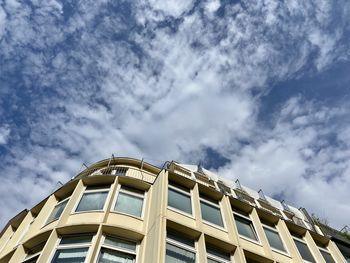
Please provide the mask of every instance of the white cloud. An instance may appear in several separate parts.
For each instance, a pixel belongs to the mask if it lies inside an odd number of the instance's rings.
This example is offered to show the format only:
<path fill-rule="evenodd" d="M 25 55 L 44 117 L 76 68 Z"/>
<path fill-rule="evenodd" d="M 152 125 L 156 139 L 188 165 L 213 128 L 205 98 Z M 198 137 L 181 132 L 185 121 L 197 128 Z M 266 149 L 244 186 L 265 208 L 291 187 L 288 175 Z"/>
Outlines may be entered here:
<path fill-rule="evenodd" d="M 348 22 L 348 11 L 344 11 L 337 18 L 342 26 L 336 30 L 327 30 L 333 23 L 332 5 L 328 2 L 293 0 L 282 5 L 276 0 L 256 0 L 223 6 L 217 1 L 206 1 L 195 8 L 193 1 L 135 1 L 128 11 L 121 9 L 120 13 L 109 13 L 115 3 L 106 1 L 83 1 L 67 19 L 62 3 L 58 1 L 34 2 L 34 10 L 23 2 L 6 1 L 0 20 L 5 21 L 2 32 L 7 38 L 1 44 L 1 55 L 9 59 L 6 65 L 8 70 L 20 67 L 19 75 L 23 77 L 30 107 L 21 113 L 27 124 L 28 137 L 22 138 L 19 129 L 11 132 L 22 140 L 10 147 L 4 166 L 13 176 L 2 185 L 14 191 L 15 195 L 0 194 L 0 198 L 10 207 L 1 214 L 0 224 L 12 216 L 19 207 L 30 206 L 45 196 L 58 180 L 66 180 L 76 173 L 82 162 L 90 163 L 112 155 L 127 155 L 165 161 L 170 159 L 198 161 L 203 155 L 202 149 L 211 148 L 232 161 L 221 172 L 227 175 L 239 177 L 249 186 L 260 188 L 271 194 L 281 191 L 298 205 L 306 206 L 320 212 L 322 208 L 313 206 L 318 196 L 313 183 L 325 191 L 340 187 L 329 199 L 342 205 L 343 198 L 348 196 L 340 182 L 348 174 L 349 145 L 344 143 L 344 150 L 331 145 L 327 138 L 335 130 L 345 131 L 336 136 L 339 141 L 348 141 L 348 125 L 338 126 L 335 115 L 341 118 L 349 109 L 345 107 L 332 108 L 293 98 L 274 114 L 273 127 L 268 127 L 258 120 L 260 96 L 268 94 L 271 84 L 305 74 L 301 69 L 314 67 L 320 71 L 338 61 L 348 59 L 348 46 L 342 43 Z M 22 189 L 38 189 L 30 200 L 26 200 Z M 218 17 L 213 13 L 220 8 L 224 9 L 225 17 Z M 349 11 L 349 4 L 345 1 L 338 4 Z M 333 221 L 340 225 L 343 221 L 334 217 Z M 14 188 L 19 185 L 23 186 L 21 191 Z M 333 173 L 338 175 L 331 179 Z M 201 8 L 206 10 L 202 15 Z"/>
<path fill-rule="evenodd" d="M 317 105 L 305 102 L 298 98 L 293 98 L 286 103 L 274 123 L 273 129 L 261 129 L 254 143 L 244 147 L 238 152 L 231 156 L 231 162 L 219 170 L 220 173 L 232 178 L 239 178 L 242 183 L 257 189 L 262 188 L 267 195 L 278 195 L 283 194 L 287 200 L 297 207 L 301 206 L 306 207 L 311 211 L 325 218 L 338 228 L 347 223 L 349 209 L 347 205 L 350 195 L 347 187 L 349 180 L 350 153 L 348 148 L 338 144 L 337 140 L 342 140 L 344 133 L 340 133 L 336 141 L 328 141 L 326 137 L 337 131 L 348 130 L 349 123 L 332 122 L 344 114 L 342 108 L 326 108 L 320 109 Z M 338 127 L 328 127 L 331 123 Z M 333 212 L 329 213 L 331 207 Z"/>
<path fill-rule="evenodd" d="M 6 16 L 6 14 L 2 7 L 0 5 L 0 40 L 1 40 L 5 30 Z"/>
<path fill-rule="evenodd" d="M 182 15 L 187 11 L 188 11 L 193 7 L 194 1 L 184 0 L 149 0 L 149 5 L 154 9 L 158 11 L 160 11 L 166 16 L 180 17 Z"/>
<path fill-rule="evenodd" d="M 0 127 L 0 145 L 2 144 L 6 144 L 8 140 L 10 133 L 11 129 L 10 131 L 10 128 L 6 125 L 2 127 Z"/>
<path fill-rule="evenodd" d="M 207 2 L 205 6 L 206 10 L 211 13 L 216 12 L 220 7 L 220 1 L 218 0 L 211 0 L 207 1 Z"/>

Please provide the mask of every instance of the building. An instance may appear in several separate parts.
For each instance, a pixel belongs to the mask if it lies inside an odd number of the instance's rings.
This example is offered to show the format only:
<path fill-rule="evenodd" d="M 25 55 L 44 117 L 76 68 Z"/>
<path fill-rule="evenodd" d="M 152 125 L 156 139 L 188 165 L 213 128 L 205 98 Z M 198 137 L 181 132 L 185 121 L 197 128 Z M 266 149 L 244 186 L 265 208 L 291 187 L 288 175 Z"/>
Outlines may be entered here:
<path fill-rule="evenodd" d="M 347 228 L 347 226 L 346 226 L 340 231 L 333 228 L 326 224 L 322 223 L 318 220 L 314 220 L 315 222 L 326 236 L 327 236 L 335 243 L 346 260 L 347 263 L 350 263 L 350 232 Z"/>
<path fill-rule="evenodd" d="M 137 159 L 113 157 L 96 163 L 79 174 L 31 209 L 23 211 L 11 219 L 0 235 L 0 263 L 5 263 L 89 262 L 156 263 L 160 262 L 217 263 L 239 262 L 253 263 L 257 262 L 268 263 L 272 262 L 289 263 L 294 262 L 343 263 L 345 260 L 334 242 L 322 233 L 319 228 L 311 223 L 304 209 L 297 209 L 286 204 L 265 196 L 261 190 L 257 192 L 240 185 L 239 181 L 233 182 L 223 180 L 202 167 L 166 162 L 162 169 Z"/>

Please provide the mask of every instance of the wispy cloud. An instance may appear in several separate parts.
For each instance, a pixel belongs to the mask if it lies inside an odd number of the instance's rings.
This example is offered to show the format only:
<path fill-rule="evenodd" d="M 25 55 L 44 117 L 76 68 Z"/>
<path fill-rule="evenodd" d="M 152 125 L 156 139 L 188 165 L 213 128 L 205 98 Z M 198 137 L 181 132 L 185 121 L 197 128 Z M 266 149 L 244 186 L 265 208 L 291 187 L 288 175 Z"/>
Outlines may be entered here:
<path fill-rule="evenodd" d="M 240 177 L 248 185 L 265 188 L 268 194 L 283 193 L 290 201 L 320 213 L 324 212 L 316 201 L 319 189 L 332 193 L 330 200 L 344 205 L 343 198 L 349 198 L 343 183 L 348 181 L 349 146 L 346 142 L 350 125 L 346 117 L 349 110 L 348 105 L 329 105 L 324 101 L 307 101 L 301 94 L 286 101 L 281 99 L 279 111 L 272 113 L 273 119 L 267 122 L 259 118 L 263 95 L 267 96 L 276 83 L 320 73 L 340 61 L 349 61 L 349 4 L 345 1 L 289 1 L 285 3 L 273 0 L 257 1 L 195 1 L 84 1 L 78 4 L 72 1 L 33 1 L 21 2 L 13 0 L 3 2 L 0 8 L 0 53 L 1 67 L 0 82 L 2 86 L 0 101 L 1 122 L 11 131 L 5 139 L 12 142 L 1 153 L 3 157 L 1 178 L 10 173 L 1 187 L 12 190 L 10 195 L 0 190 L 0 201 L 6 209 L 0 216 L 0 225 L 22 207 L 32 205 L 48 194 L 58 180 L 65 181 L 78 171 L 82 162 L 90 163 L 114 154 L 161 160 L 199 161 L 205 154 L 205 149 L 213 149 L 230 161 L 218 171 L 228 177 Z M 38 189 L 30 199 L 26 199 L 23 189 Z M 335 224 L 344 224 L 343 219 L 330 215 Z M 337 186 L 340 191 L 332 191 Z"/>
<path fill-rule="evenodd" d="M 262 188 L 272 195 L 281 196 L 293 202 L 295 206 L 305 206 L 335 224 L 346 224 L 347 219 L 344 215 L 349 213 L 348 201 L 349 169 L 350 151 L 344 135 L 349 127 L 349 123 L 344 123 L 349 108 L 344 106 L 335 108 L 321 107 L 312 103 L 303 101 L 299 96 L 291 99 L 281 108 L 281 112 L 274 121 L 272 129 L 261 129 L 251 144 L 245 146 L 231 157 L 232 162 L 221 168 L 220 172 L 228 177 L 233 176 L 241 179 L 243 183 L 253 186 L 257 189 Z M 334 131 L 345 131 L 340 133 Z M 329 213 L 330 209 L 334 212 Z"/>
<path fill-rule="evenodd" d="M 6 125 L 2 127 L 0 127 L 0 145 L 2 144 L 6 144 L 10 134 L 10 130 L 8 126 Z"/>

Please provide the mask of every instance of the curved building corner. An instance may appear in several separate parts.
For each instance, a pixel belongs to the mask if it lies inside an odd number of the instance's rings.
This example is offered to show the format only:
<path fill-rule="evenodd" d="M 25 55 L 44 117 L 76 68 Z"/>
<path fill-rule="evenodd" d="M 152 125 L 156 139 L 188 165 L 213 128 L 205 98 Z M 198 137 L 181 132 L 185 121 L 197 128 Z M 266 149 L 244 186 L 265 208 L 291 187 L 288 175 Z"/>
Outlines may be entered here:
<path fill-rule="evenodd" d="M 257 192 L 236 182 L 226 180 L 201 167 L 168 161 L 162 169 L 138 159 L 120 157 L 103 160 L 92 165 L 72 179 L 31 209 L 23 211 L 9 221 L 0 235 L 0 263 L 59 263 L 67 262 L 86 263 L 90 262 L 155 263 L 161 262 L 216 263 L 253 263 L 257 262 L 268 263 L 276 262 L 285 263 L 302 262 L 333 263 L 344 263 L 345 260 L 335 243 L 314 224 L 305 209 L 298 209 L 279 201 L 265 196 L 261 190 Z"/>

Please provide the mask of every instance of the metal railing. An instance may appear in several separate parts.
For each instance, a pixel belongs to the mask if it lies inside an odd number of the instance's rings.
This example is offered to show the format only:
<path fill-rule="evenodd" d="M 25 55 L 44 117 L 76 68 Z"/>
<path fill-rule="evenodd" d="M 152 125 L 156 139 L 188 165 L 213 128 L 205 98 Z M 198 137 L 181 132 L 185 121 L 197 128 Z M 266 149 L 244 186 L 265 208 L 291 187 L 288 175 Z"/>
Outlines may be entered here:
<path fill-rule="evenodd" d="M 292 220 L 295 224 L 300 226 L 304 228 L 305 228 L 309 229 L 308 228 L 305 223 L 304 220 L 296 216 L 294 216 L 293 215 Z"/>
<path fill-rule="evenodd" d="M 223 182 L 219 180 L 216 183 L 221 193 L 222 192 L 224 194 L 228 195 L 232 195 L 231 188 L 229 187 Z"/>
<path fill-rule="evenodd" d="M 174 171 L 174 173 L 187 178 L 192 179 L 192 176 L 190 171 L 179 166 L 175 166 L 175 164 L 171 170 L 173 173 Z"/>
<path fill-rule="evenodd" d="M 215 188 L 216 190 L 216 187 L 214 181 L 212 180 L 207 176 L 203 174 L 196 172 L 194 172 L 195 177 L 197 182 L 198 182 L 206 186 L 211 188 Z"/>
<path fill-rule="evenodd" d="M 95 169 L 92 171 L 86 174 L 85 176 L 92 176 L 105 175 L 122 176 L 126 176 L 135 178 L 149 183 L 153 184 L 154 181 L 156 177 L 155 175 L 144 170 L 132 167 L 121 166 L 117 166 L 113 165 L 113 166 L 106 167 Z"/>
<path fill-rule="evenodd" d="M 255 199 L 243 190 L 236 188 L 238 189 L 234 189 L 234 191 L 238 200 L 242 201 L 254 206 L 256 205 L 255 203 Z"/>

